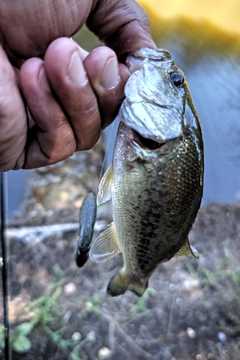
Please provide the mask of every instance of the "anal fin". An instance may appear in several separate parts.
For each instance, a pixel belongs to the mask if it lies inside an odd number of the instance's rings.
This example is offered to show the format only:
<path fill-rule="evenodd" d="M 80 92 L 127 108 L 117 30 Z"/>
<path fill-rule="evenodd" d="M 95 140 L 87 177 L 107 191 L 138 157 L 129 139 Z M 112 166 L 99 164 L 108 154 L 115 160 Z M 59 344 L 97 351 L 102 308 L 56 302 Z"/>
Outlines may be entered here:
<path fill-rule="evenodd" d="M 114 223 L 112 222 L 107 229 L 102 232 L 93 242 L 90 251 L 90 257 L 93 261 L 98 262 L 104 261 L 116 255 L 121 251 L 119 246 L 115 228 Z"/>
<path fill-rule="evenodd" d="M 177 253 L 175 253 L 174 257 L 181 256 L 194 256 L 195 258 L 199 258 L 200 254 L 198 252 L 194 247 L 190 245 L 189 240 L 188 238 L 187 238 L 184 244 Z"/>

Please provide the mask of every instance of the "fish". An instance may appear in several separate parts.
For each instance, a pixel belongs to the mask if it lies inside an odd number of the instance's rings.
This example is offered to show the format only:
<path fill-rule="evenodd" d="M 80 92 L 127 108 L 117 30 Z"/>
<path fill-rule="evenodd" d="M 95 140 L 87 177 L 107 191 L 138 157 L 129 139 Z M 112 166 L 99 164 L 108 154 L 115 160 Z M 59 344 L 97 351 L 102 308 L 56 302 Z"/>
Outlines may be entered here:
<path fill-rule="evenodd" d="M 119 125 L 112 162 L 100 182 L 97 197 L 97 206 L 111 200 L 113 221 L 93 242 L 90 249 L 90 257 L 93 261 L 102 262 L 122 252 L 123 260 L 123 267 L 111 278 L 107 287 L 107 293 L 111 296 L 118 296 L 129 290 L 141 297 L 148 286 L 149 278 L 160 263 L 168 261 L 175 256 L 191 255 L 195 257 L 200 257 L 197 251 L 189 242 L 188 235 L 194 222 L 201 203 L 203 191 L 204 158 L 203 140 L 200 122 L 191 97 L 184 73 L 175 63 L 167 50 L 143 48 L 128 56 L 126 62 L 131 74 L 125 86 L 125 97 L 118 113 Z"/>
<path fill-rule="evenodd" d="M 83 201 L 82 205 L 80 209 L 79 218 L 79 233 L 77 245 L 75 251 L 75 261 L 78 267 L 82 267 L 87 261 L 89 257 L 89 252 L 92 240 L 97 209 L 96 198 L 95 193 L 89 192 Z"/>

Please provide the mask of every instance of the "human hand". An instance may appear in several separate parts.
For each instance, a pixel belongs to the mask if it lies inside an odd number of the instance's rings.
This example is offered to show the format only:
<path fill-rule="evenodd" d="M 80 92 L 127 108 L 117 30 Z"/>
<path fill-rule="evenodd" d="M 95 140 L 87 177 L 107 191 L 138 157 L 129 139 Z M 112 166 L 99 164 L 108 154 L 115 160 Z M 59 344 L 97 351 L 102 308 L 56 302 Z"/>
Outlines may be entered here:
<path fill-rule="evenodd" d="M 147 17 L 144 11 L 132 0 L 72 0 L 68 1 L 32 0 L 30 6 L 28 1 L 9 0 L 0 2 L 0 15 L 1 19 L 0 30 L 0 171 L 23 168 L 34 168 L 55 163 L 72 155 L 75 151 L 87 149 L 93 146 L 99 137 L 101 130 L 113 120 L 123 99 L 123 89 L 129 74 L 127 67 L 119 62 L 116 56 L 121 57 L 144 46 L 155 47 L 150 35 Z M 107 45 L 95 49 L 89 54 L 69 38 L 85 24 Z"/>

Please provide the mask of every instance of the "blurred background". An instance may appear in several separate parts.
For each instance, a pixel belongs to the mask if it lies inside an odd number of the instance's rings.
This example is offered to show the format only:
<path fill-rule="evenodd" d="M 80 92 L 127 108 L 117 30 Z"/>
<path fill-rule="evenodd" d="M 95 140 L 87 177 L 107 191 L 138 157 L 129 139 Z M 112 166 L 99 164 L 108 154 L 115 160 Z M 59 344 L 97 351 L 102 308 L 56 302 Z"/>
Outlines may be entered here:
<path fill-rule="evenodd" d="M 240 299 L 239 233 L 240 195 L 240 102 L 240 2 L 235 0 L 210 1 L 206 0 L 138 0 L 149 15 L 153 37 L 158 47 L 166 48 L 186 75 L 191 94 L 202 125 L 205 148 L 205 162 L 204 195 L 201 209 L 190 236 L 191 241 L 201 254 L 200 259 L 174 259 L 160 266 L 151 278 L 149 288 L 141 299 L 130 293 L 115 299 L 106 296 L 106 288 L 108 281 L 121 265 L 121 256 L 103 264 L 95 264 L 90 261 L 81 269 L 77 268 L 74 261 L 74 251 L 78 235 L 78 219 L 79 207 L 88 191 L 96 192 L 107 146 L 113 148 L 113 135 L 116 130 L 116 125 L 108 129 L 92 150 L 74 154 L 70 159 L 50 167 L 29 171 L 8 171 L 8 231 L 10 266 L 10 298 L 11 342 L 15 359 L 50 359 L 144 359 L 175 360 L 240 359 L 240 317 L 239 313 Z M 96 38 L 84 27 L 74 38 L 79 44 L 88 50 L 100 45 Z M 99 209 L 94 236 L 104 229 L 111 217 L 110 208 L 104 206 Z M 0 349 L 3 348 L 3 330 L 0 324 Z M 109 149 L 107 162 L 112 155 Z"/>

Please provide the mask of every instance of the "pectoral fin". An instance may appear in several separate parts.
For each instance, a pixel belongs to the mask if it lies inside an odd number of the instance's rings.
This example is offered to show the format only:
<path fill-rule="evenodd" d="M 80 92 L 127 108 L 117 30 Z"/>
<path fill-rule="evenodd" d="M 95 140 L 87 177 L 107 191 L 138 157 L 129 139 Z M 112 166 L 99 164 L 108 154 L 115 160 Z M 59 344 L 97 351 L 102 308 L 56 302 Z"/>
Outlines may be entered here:
<path fill-rule="evenodd" d="M 111 164 L 103 176 L 100 182 L 98 190 L 97 199 L 97 205 L 100 205 L 106 202 L 111 199 L 111 194 L 113 182 L 113 169 L 112 164 Z"/>
<path fill-rule="evenodd" d="M 194 247 L 190 245 L 189 240 L 188 238 L 187 238 L 184 244 L 181 248 L 174 256 L 194 256 L 195 258 L 199 258 L 199 256 L 200 256 L 198 252 Z"/>
<path fill-rule="evenodd" d="M 102 232 L 99 236 L 93 243 L 90 250 L 90 257 L 93 261 L 98 262 L 104 261 L 116 255 L 121 251 L 119 247 L 117 236 L 115 228 L 113 221 L 108 228 Z"/>

